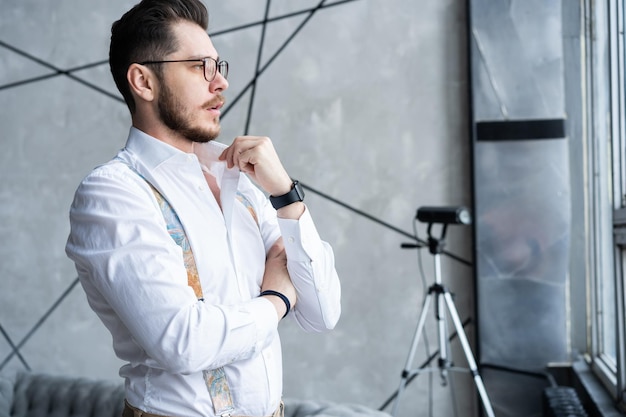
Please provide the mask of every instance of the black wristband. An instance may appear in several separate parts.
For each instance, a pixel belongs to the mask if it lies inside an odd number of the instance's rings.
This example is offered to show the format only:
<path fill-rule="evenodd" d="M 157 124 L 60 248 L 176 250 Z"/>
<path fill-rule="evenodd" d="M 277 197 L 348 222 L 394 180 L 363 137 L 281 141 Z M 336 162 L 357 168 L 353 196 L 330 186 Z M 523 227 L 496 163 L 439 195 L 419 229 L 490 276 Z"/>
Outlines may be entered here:
<path fill-rule="evenodd" d="M 277 291 L 271 290 L 266 290 L 262 292 L 261 291 L 260 296 L 271 295 L 276 296 L 282 299 L 286 306 L 286 311 L 283 317 L 284 318 L 290 311 L 291 307 L 289 299 L 283 294 Z"/>
<path fill-rule="evenodd" d="M 304 197 L 304 191 L 298 180 L 293 181 L 291 190 L 287 193 L 280 196 L 274 196 L 270 195 L 269 199 L 273 207 L 277 210 L 288 205 L 298 201 L 303 201 Z"/>

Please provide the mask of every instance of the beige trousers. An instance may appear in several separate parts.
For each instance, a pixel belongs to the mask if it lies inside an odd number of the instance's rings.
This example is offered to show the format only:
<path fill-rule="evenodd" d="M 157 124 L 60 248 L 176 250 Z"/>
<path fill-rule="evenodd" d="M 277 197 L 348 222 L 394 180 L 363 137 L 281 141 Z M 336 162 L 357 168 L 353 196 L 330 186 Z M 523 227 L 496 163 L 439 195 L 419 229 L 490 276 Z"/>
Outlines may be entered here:
<path fill-rule="evenodd" d="M 122 414 L 122 417 L 173 417 L 171 416 L 165 416 L 154 414 L 148 413 L 141 410 L 132 406 L 125 400 L 125 407 Z M 266 416 L 269 417 L 284 417 L 284 403 L 281 401 L 279 406 L 272 416 Z M 248 416 L 229 416 L 232 417 L 250 417 Z"/>

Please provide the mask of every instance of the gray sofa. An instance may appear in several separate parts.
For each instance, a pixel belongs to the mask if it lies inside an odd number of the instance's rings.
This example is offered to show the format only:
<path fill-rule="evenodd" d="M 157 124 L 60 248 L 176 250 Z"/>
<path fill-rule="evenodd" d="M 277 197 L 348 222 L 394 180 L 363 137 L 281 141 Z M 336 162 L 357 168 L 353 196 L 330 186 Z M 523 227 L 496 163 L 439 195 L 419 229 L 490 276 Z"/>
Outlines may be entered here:
<path fill-rule="evenodd" d="M 0 373 L 0 417 L 121 417 L 124 395 L 123 385 L 112 383 L 113 382 L 25 372 Z M 388 414 L 356 404 L 342 404 L 327 402 L 285 399 L 285 417 L 305 417 L 309 416 L 326 417 L 388 417 Z"/>

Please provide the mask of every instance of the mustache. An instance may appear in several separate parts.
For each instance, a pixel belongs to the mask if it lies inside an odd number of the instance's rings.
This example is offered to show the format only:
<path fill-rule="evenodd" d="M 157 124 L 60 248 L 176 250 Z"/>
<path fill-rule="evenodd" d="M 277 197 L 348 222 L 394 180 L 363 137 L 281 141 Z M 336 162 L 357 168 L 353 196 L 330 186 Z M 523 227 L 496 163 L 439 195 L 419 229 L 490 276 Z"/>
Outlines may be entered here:
<path fill-rule="evenodd" d="M 214 98 L 206 102 L 205 103 L 203 107 L 206 108 L 211 108 L 215 107 L 219 105 L 223 106 L 224 105 L 226 101 L 225 97 L 220 94 Z"/>

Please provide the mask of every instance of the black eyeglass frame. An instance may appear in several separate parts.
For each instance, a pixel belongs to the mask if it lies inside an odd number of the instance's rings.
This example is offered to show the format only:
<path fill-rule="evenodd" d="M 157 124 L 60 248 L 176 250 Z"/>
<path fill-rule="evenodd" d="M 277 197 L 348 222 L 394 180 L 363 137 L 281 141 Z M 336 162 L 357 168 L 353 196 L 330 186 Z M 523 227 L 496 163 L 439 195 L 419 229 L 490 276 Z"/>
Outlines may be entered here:
<path fill-rule="evenodd" d="M 227 61 L 223 60 L 218 60 L 211 57 L 207 57 L 205 58 L 192 59 L 178 60 L 170 60 L 148 61 L 139 62 L 140 65 L 158 64 L 167 63 L 194 62 L 202 62 L 203 66 L 203 71 L 204 77 L 207 82 L 212 82 L 215 78 L 218 72 L 226 79 L 228 75 L 229 65 Z M 212 61 L 214 64 L 214 71 L 212 76 L 210 79 L 207 75 L 207 67 L 208 69 L 207 61 Z"/>

